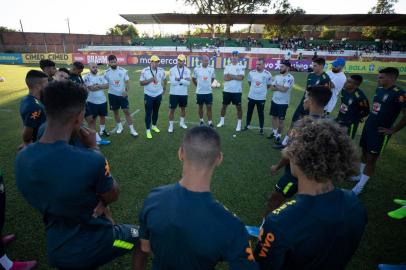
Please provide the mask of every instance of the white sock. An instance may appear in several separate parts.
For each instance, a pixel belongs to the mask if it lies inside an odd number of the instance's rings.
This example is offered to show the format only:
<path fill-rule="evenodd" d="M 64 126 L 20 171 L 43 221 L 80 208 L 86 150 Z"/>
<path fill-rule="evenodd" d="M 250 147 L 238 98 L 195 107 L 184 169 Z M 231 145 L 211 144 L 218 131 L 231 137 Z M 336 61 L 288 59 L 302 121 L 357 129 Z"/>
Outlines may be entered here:
<path fill-rule="evenodd" d="M 224 117 L 220 117 L 220 123 L 224 123 Z"/>
<path fill-rule="evenodd" d="M 289 141 L 289 137 L 290 136 L 286 135 L 282 142 L 282 145 L 287 145 L 288 141 Z"/>
<path fill-rule="evenodd" d="M 276 133 L 275 137 L 278 138 L 282 137 L 281 136 L 281 134 L 277 133 Z"/>
<path fill-rule="evenodd" d="M 366 166 L 366 164 L 361 162 L 360 165 L 360 175 L 362 175 Z"/>
<path fill-rule="evenodd" d="M 117 124 L 117 128 L 118 128 L 122 129 L 123 127 L 122 123 L 120 122 L 118 123 Z"/>
<path fill-rule="evenodd" d="M 98 133 L 94 133 L 96 134 L 96 142 L 100 142 L 102 140 L 99 134 Z"/>
<path fill-rule="evenodd" d="M 169 124 L 172 128 L 173 124 L 173 121 L 169 121 Z"/>
<path fill-rule="evenodd" d="M 105 125 L 100 125 L 100 132 L 103 132 L 105 129 Z"/>
<path fill-rule="evenodd" d="M 364 187 L 368 181 L 369 180 L 369 176 L 368 176 L 364 174 L 362 174 L 361 177 L 360 181 L 358 182 L 356 186 Z"/>
<path fill-rule="evenodd" d="M 11 269 L 12 265 L 13 267 L 13 262 L 8 258 L 6 254 L 3 254 L 5 255 L 0 258 L 0 263 L 4 269 L 5 268 L 7 270 Z"/>
<path fill-rule="evenodd" d="M 183 124 L 184 124 L 185 118 L 184 117 L 180 117 L 180 123 Z"/>
<path fill-rule="evenodd" d="M 200 122 L 204 122 L 204 119 L 202 118 L 200 118 Z"/>
<path fill-rule="evenodd" d="M 208 122 L 209 125 L 213 123 L 212 122 L 210 119 Z"/>
<path fill-rule="evenodd" d="M 274 136 L 276 136 L 278 132 L 277 133 L 277 129 L 272 129 Z"/>
<path fill-rule="evenodd" d="M 151 132 L 150 129 L 147 129 L 147 132 Z"/>
<path fill-rule="evenodd" d="M 241 126 L 242 120 L 243 119 L 238 119 L 237 124 L 237 125 Z"/>

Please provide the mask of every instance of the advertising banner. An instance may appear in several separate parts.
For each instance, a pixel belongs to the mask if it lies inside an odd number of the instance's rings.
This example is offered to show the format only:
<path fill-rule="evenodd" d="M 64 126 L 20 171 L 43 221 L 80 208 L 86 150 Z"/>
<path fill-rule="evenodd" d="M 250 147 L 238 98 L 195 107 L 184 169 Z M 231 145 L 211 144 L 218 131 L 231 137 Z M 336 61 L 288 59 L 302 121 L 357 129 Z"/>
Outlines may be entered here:
<path fill-rule="evenodd" d="M 129 55 L 127 58 L 127 63 L 130 65 L 144 66 L 148 66 L 150 63 L 150 59 L 151 55 L 145 55 L 147 54 L 143 55 Z M 177 56 L 165 56 L 157 55 L 160 59 L 160 66 L 163 67 L 169 67 L 173 66 L 177 64 Z"/>
<path fill-rule="evenodd" d="M 38 64 L 40 60 L 44 59 L 48 59 L 53 61 L 57 64 L 71 64 L 72 62 L 72 54 L 58 53 L 24 53 L 23 55 L 22 53 L 23 63 L 28 64 L 29 64 L 33 63 Z"/>
<path fill-rule="evenodd" d="M 296 69 L 299 71 L 306 71 L 310 66 L 312 62 L 309 60 L 291 60 L 290 63 L 291 63 L 291 67 Z M 276 59 L 266 58 L 265 61 L 265 68 L 269 71 L 275 71 L 280 70 L 280 64 L 281 60 L 280 59 Z M 252 60 L 252 64 L 251 69 L 255 69 L 257 60 L 256 58 Z"/>
<path fill-rule="evenodd" d="M 219 67 L 216 65 L 216 68 L 224 68 L 226 66 L 230 64 L 231 64 L 231 57 L 227 58 L 225 57 L 221 59 L 221 66 Z M 240 58 L 239 61 L 239 63 L 243 65 L 245 69 L 249 68 L 249 58 Z"/>
<path fill-rule="evenodd" d="M 82 64 L 95 63 L 108 64 L 108 60 L 107 59 L 110 54 L 111 53 L 91 53 L 87 54 L 75 53 L 73 55 L 73 61 L 78 61 L 84 63 Z M 117 58 L 117 64 L 120 65 L 127 65 L 127 55 L 125 54 L 114 54 Z"/>
<path fill-rule="evenodd" d="M 18 64 L 22 64 L 23 62 L 22 58 L 22 54 L 14 53 L 0 53 L 0 63 Z"/>
<path fill-rule="evenodd" d="M 188 67 L 191 68 L 193 68 L 201 65 L 201 56 L 189 56 L 188 59 L 189 59 L 188 63 Z M 210 57 L 209 62 L 209 66 L 216 68 L 216 61 L 217 57 Z"/>
<path fill-rule="evenodd" d="M 345 73 L 349 73 L 370 74 L 378 74 L 379 70 L 380 70 L 387 67 L 394 67 L 399 69 L 400 76 L 401 75 L 406 75 L 406 63 L 396 62 L 382 62 L 374 61 L 369 62 L 351 61 L 347 61 L 344 70 Z M 330 65 L 332 61 L 328 61 L 329 63 L 327 69 L 331 69 L 331 65 Z"/>

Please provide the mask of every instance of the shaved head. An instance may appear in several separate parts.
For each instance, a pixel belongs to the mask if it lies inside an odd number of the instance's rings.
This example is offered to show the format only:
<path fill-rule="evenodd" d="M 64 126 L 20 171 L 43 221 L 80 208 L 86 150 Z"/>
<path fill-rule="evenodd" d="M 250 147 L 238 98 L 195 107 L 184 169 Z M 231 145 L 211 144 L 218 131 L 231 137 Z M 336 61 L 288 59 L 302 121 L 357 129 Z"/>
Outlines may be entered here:
<path fill-rule="evenodd" d="M 183 139 L 182 148 L 185 154 L 185 159 L 190 163 L 199 167 L 203 167 L 210 168 L 214 166 L 217 160 L 221 154 L 221 143 L 219 134 L 213 129 L 209 127 L 202 126 L 198 126 L 191 129 L 187 132 Z"/>
<path fill-rule="evenodd" d="M 90 70 L 92 74 L 97 74 L 98 70 L 98 68 L 97 63 L 91 62 L 88 64 L 89 70 Z"/>

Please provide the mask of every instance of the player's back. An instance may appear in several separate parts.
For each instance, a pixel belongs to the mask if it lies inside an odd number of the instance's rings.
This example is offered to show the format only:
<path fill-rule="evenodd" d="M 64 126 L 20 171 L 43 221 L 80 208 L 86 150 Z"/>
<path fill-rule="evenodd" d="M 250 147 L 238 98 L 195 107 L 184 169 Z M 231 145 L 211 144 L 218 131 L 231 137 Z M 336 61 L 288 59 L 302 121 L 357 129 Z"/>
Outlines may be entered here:
<path fill-rule="evenodd" d="M 187 269 L 213 269 L 219 261 L 230 261 L 233 266 L 229 269 L 256 269 L 254 263 L 248 261 L 245 247 L 248 247 L 248 237 L 242 222 L 228 211 L 212 197 L 211 192 L 191 192 L 179 184 L 175 184 L 154 189 L 146 200 L 140 217 L 141 223 L 141 239 L 144 233 L 148 235 L 152 250 L 154 254 L 153 269 L 174 269 L 178 270 Z"/>
<path fill-rule="evenodd" d="M 94 246 L 103 241 L 110 241 L 112 237 L 112 223 L 105 218 L 101 217 L 96 218 L 92 217 L 93 211 L 98 202 L 97 192 L 107 192 L 113 183 L 104 177 L 109 173 L 104 157 L 93 150 L 70 146 L 66 142 L 58 141 L 54 143 L 35 143 L 28 146 L 18 154 L 15 162 L 16 184 L 26 200 L 43 215 L 47 233 L 47 246 L 51 259 L 58 260 L 66 254 L 74 254 L 86 252 L 89 258 L 98 251 Z"/>
<path fill-rule="evenodd" d="M 281 263 L 282 267 L 277 269 L 307 269 L 311 270 L 336 269 L 344 269 L 356 250 L 361 239 L 367 220 L 366 215 L 366 211 L 357 197 L 349 191 L 345 191 L 340 189 L 336 189 L 327 193 L 315 196 L 298 194 L 295 199 L 291 204 L 276 210 L 268 216 L 264 229 L 266 231 L 273 231 L 275 235 L 275 242 L 279 239 L 285 239 L 282 245 L 287 247 L 283 261 Z"/>

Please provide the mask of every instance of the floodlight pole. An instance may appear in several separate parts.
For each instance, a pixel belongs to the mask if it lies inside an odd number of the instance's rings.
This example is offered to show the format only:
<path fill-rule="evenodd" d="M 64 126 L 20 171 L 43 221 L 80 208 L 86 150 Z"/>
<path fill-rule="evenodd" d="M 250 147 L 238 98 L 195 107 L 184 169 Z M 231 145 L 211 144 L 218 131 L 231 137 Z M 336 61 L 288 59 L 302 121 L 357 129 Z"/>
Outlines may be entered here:
<path fill-rule="evenodd" d="M 23 32 L 24 32 L 21 18 L 19 21 L 20 23 L 22 33 Z"/>
<path fill-rule="evenodd" d="M 70 26 L 69 19 L 70 18 L 65 19 L 67 20 L 68 32 L 70 35 L 71 33 Z"/>

